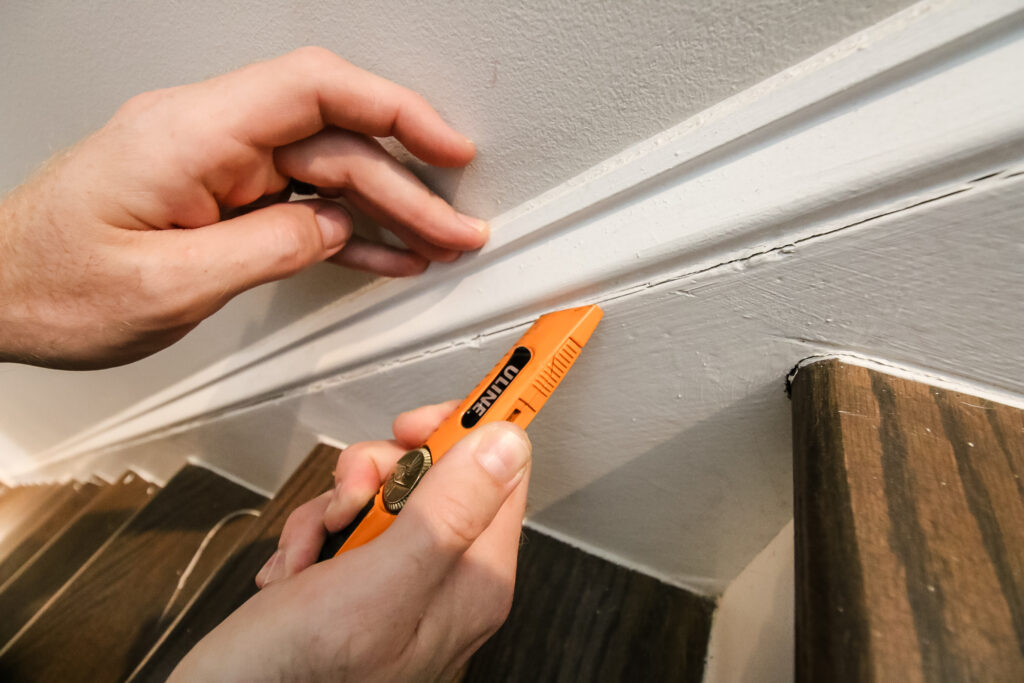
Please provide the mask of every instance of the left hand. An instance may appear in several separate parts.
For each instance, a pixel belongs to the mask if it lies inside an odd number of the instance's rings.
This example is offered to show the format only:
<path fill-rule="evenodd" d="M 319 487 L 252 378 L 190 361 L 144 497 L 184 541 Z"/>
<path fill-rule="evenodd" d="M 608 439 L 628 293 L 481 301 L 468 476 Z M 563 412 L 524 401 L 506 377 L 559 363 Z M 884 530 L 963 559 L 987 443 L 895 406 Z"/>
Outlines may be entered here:
<path fill-rule="evenodd" d="M 300 680 L 409 681 L 453 680 L 473 652 L 502 624 L 510 608 L 527 488 L 530 448 L 524 431 L 508 423 L 495 423 L 473 430 L 428 471 L 392 525 L 379 538 L 332 559 L 314 565 L 327 532 L 343 529 L 377 490 L 403 452 L 420 445 L 457 404 L 450 402 L 399 415 L 394 424 L 395 441 L 357 443 L 340 454 L 334 490 L 296 509 L 288 519 L 275 554 L 256 578 L 262 590 L 199 643 L 174 672 L 171 681 L 259 681 Z"/>
<path fill-rule="evenodd" d="M 322 48 L 306 48 L 199 83 L 145 93 L 130 99 L 103 128 L 58 158 L 0 204 L 0 359 L 64 368 L 101 368 L 140 359 L 178 340 L 235 295 L 258 284 L 286 277 L 322 260 L 390 276 L 419 274 L 431 260 L 449 261 L 484 244 L 489 233 L 485 222 L 459 214 L 388 154 L 373 137 L 393 136 L 422 161 L 440 166 L 465 166 L 475 155 L 473 143 L 449 127 L 418 94 L 357 68 Z M 291 178 L 315 186 L 322 197 L 342 196 L 405 242 L 408 251 L 353 237 L 350 216 L 335 203 L 323 199 L 289 202 Z"/>

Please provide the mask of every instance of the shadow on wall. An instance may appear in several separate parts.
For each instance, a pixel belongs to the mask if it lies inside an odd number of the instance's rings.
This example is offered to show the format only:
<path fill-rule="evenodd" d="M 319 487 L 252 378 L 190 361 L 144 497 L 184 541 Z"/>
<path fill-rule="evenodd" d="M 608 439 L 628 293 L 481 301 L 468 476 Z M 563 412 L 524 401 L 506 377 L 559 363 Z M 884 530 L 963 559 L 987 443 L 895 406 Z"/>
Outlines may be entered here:
<path fill-rule="evenodd" d="M 766 577 L 766 584 L 758 587 L 762 597 L 768 604 L 759 610 L 760 619 L 751 625 L 755 631 L 750 642 L 742 645 L 752 653 L 746 661 L 742 671 L 735 678 L 723 677 L 723 680 L 748 681 L 752 682 L 769 680 L 792 681 L 794 676 L 795 616 L 795 592 L 793 527 L 790 525 L 779 534 L 779 541 L 770 549 L 774 557 L 768 559 L 782 568 Z"/>
<path fill-rule="evenodd" d="M 779 380 L 751 389 L 749 394 L 561 499 L 530 512 L 529 520 L 570 535 L 597 548 L 612 548 L 627 561 L 634 557 L 657 558 L 659 566 L 678 568 L 669 578 L 698 589 L 718 592 L 762 550 L 792 516 L 792 465 L 790 413 Z M 538 439 L 533 477 L 568 476 L 554 458 L 543 458 L 543 444 Z"/>

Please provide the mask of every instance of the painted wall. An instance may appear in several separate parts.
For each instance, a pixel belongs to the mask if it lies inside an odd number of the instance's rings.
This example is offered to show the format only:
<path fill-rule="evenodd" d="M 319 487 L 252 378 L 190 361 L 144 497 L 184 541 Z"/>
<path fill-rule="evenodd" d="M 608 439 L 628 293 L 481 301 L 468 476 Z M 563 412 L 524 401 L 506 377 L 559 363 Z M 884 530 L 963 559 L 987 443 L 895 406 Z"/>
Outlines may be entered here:
<path fill-rule="evenodd" d="M 728 587 L 718 601 L 710 637 L 704 683 L 788 683 L 794 681 L 795 665 L 795 574 L 793 525 L 792 520 L 751 562 Z"/>
<path fill-rule="evenodd" d="M 606 317 L 566 383 L 531 427 L 536 453 L 529 522 L 611 558 L 681 584 L 716 593 L 738 574 L 791 517 L 789 411 L 782 380 L 795 363 L 809 356 L 842 353 L 907 368 L 931 382 L 975 383 L 970 392 L 1018 403 L 1024 395 L 1020 255 L 1024 201 L 1024 98 L 1015 66 L 1024 60 L 1024 3 L 925 3 L 601 164 L 503 217 L 492 243 L 479 253 L 413 281 L 394 281 L 340 303 L 324 316 L 253 345 L 74 446 L 47 466 L 43 475 L 121 468 L 126 462 L 165 471 L 186 456 L 197 456 L 266 489 L 274 489 L 321 434 L 343 440 L 381 436 L 395 410 L 463 394 L 540 312 L 584 302 L 602 304 Z"/>
<path fill-rule="evenodd" d="M 410 1 L 329 3 L 262 1 L 246 3 L 171 2 L 60 2 L 56 0 L 8 0 L 0 4 L 0 191 L 15 186 L 44 159 L 100 125 L 124 99 L 139 91 L 195 80 L 305 44 L 323 44 L 366 68 L 418 89 L 455 125 L 477 141 L 481 155 L 466 172 L 419 172 L 462 209 L 489 218 L 519 205 L 640 140 L 645 139 L 909 4 L 908 0 L 751 2 L 739 0 L 709 3 L 698 0 L 609 2 L 465 0 L 434 4 Z M 320 310 L 367 280 L 321 266 L 288 283 L 264 287 L 237 300 L 174 348 L 136 365 L 99 373 L 73 374 L 11 366 L 0 367 L 0 471 L 23 468 L 36 453 L 311 312 Z"/>

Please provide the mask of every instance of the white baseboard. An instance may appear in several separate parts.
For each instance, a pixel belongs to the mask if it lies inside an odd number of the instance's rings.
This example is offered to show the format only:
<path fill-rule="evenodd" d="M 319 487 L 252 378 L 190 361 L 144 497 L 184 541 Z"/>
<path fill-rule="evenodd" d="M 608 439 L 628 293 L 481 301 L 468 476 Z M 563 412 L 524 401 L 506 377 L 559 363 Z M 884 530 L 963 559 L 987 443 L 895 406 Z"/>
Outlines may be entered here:
<path fill-rule="evenodd" d="M 997 392 L 1024 394 L 1015 303 L 1022 277 L 1014 272 L 1011 216 L 1024 164 L 1024 89 L 1019 87 L 1024 54 L 1024 3 L 926 1 L 627 151 L 493 221 L 493 240 L 484 250 L 449 266 L 434 266 L 418 279 L 383 283 L 287 327 L 53 449 L 26 477 L 147 462 L 149 472 L 187 456 L 201 457 L 270 491 L 320 434 L 344 441 L 382 435 L 394 413 L 424 400 L 456 396 L 489 366 L 518 329 L 545 310 L 585 302 L 603 302 L 610 312 L 574 375 L 530 431 L 553 456 L 536 464 L 530 513 L 538 524 L 671 580 L 713 592 L 725 585 L 788 519 L 788 411 L 781 390 L 784 373 L 803 356 L 841 351 L 919 365 L 937 376 L 966 379 Z M 973 303 L 986 287 L 996 290 L 984 305 L 1007 308 L 1003 319 Z M 984 211 L 987 223 L 967 244 L 957 242 Z M 950 291 L 947 270 L 960 269 L 964 286 Z M 661 521 L 644 532 L 645 515 L 657 512 Z M 948 287 L 929 299 L 930 280 Z M 602 496 L 611 517 L 593 513 Z M 964 334 L 983 335 L 980 344 L 965 345 Z M 916 272 L 901 272 L 899 266 L 916 259 Z"/>

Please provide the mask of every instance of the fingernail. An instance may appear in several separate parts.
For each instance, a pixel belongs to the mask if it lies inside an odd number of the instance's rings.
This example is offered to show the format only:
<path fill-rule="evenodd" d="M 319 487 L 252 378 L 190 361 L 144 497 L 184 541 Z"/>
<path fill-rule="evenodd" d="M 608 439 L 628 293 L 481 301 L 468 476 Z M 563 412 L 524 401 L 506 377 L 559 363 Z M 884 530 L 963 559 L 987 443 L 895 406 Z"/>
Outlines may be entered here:
<path fill-rule="evenodd" d="M 455 214 L 467 225 L 471 227 L 478 232 L 485 233 L 489 230 L 489 225 L 486 221 L 459 213 Z"/>
<path fill-rule="evenodd" d="M 518 428 L 500 427 L 486 434 L 477 447 L 475 453 L 480 465 L 500 483 L 507 483 L 513 480 L 525 469 L 530 457 L 530 445 L 525 432 Z"/>
<path fill-rule="evenodd" d="M 339 247 L 347 241 L 351 230 L 351 219 L 345 210 L 335 204 L 317 208 L 315 215 L 322 237 L 323 248 L 329 250 Z"/>
<path fill-rule="evenodd" d="M 258 586 L 262 588 L 279 579 L 284 577 L 286 571 L 285 560 L 285 554 L 283 550 L 279 549 L 271 556 L 255 577 L 255 581 Z"/>

